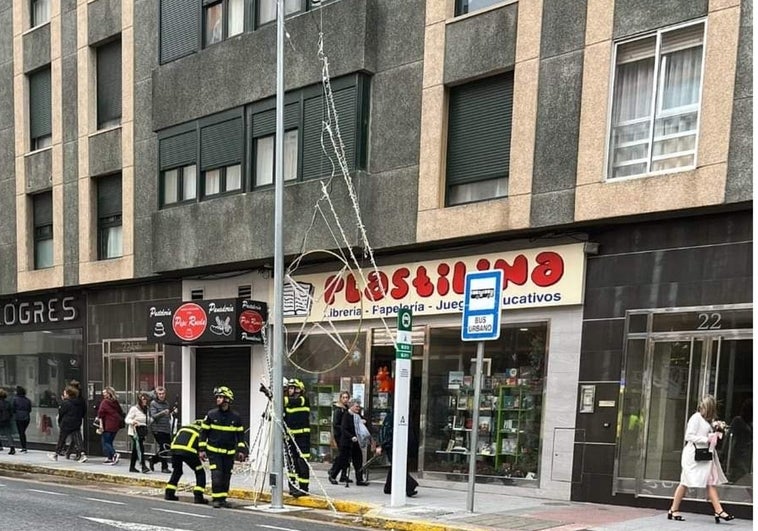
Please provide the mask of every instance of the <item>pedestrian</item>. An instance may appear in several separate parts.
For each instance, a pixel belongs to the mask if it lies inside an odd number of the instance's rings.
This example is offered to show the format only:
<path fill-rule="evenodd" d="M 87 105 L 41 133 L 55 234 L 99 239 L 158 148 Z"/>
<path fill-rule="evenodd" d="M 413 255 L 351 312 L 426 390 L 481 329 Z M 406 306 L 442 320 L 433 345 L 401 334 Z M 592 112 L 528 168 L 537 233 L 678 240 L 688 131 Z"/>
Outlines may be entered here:
<path fill-rule="evenodd" d="M 12 404 L 12 408 L 15 418 L 16 425 L 19 436 L 21 447 L 20 453 L 27 453 L 27 446 L 26 431 L 30 423 L 32 406 L 31 401 L 27 398 L 25 389 L 21 386 L 16 386 L 16 395 L 13 400 Z"/>
<path fill-rule="evenodd" d="M 347 391 L 342 391 L 339 396 L 339 400 L 333 404 L 332 425 L 332 431 L 333 439 L 338 449 L 338 454 L 329 471 L 328 476 L 330 483 L 335 484 L 339 482 L 351 482 L 347 474 L 349 459 L 347 456 L 342 456 L 342 448 L 340 444 L 342 429 L 341 425 L 343 417 L 347 410 L 347 406 L 351 394 Z M 338 482 L 337 478 L 337 473 L 341 474 Z M 338 464 L 341 468 L 337 468 Z"/>
<path fill-rule="evenodd" d="M 146 393 L 139 393 L 136 404 L 130 408 L 125 418 L 128 435 L 132 441 L 129 472 L 140 472 L 136 467 L 137 460 L 141 464 L 141 473 L 147 473 L 150 471 L 146 464 L 146 458 L 144 450 L 144 441 L 148 432 L 148 418 L 149 398 Z"/>
<path fill-rule="evenodd" d="M 105 387 L 102 392 L 102 400 L 99 406 L 97 415 L 102 431 L 101 438 L 103 451 L 105 458 L 105 464 L 112 465 L 117 464 L 120 458 L 113 445 L 113 442 L 119 430 L 125 426 L 124 414 L 120 404 L 117 399 L 115 389 L 111 387 Z"/>
<path fill-rule="evenodd" d="M 183 473 L 183 464 L 186 463 L 195 473 L 196 484 L 193 490 L 195 504 L 209 504 L 203 495 L 205 489 L 206 479 L 205 471 L 199 457 L 199 443 L 202 420 L 197 420 L 192 424 L 182 427 L 178 430 L 170 445 L 173 472 L 165 488 L 165 499 L 175 501 L 180 500 L 176 495 L 178 483 Z"/>
<path fill-rule="evenodd" d="M 367 446 L 370 439 L 370 435 L 365 425 L 365 420 L 360 416 L 361 402 L 358 398 L 349 399 L 347 413 L 343 415 L 342 420 L 340 444 L 340 457 L 345 460 L 340 463 L 340 468 L 348 468 L 349 464 L 349 460 L 351 460 L 356 474 L 356 485 L 361 486 L 366 486 L 370 484 L 364 479 L 363 472 L 363 451 Z"/>
<path fill-rule="evenodd" d="M 379 436 L 380 442 L 375 451 L 377 455 L 384 454 L 390 463 L 385 482 L 384 489 L 384 494 L 391 494 L 392 482 L 392 466 L 391 461 L 392 457 L 394 433 L 393 416 L 392 411 L 389 411 L 383 421 L 380 430 Z M 418 483 L 406 469 L 406 496 L 412 497 L 417 495 Z M 409 425 L 408 436 L 408 452 L 410 455 L 410 449 L 417 445 L 417 440 L 413 431 Z"/>
<path fill-rule="evenodd" d="M 163 454 L 169 449 L 171 442 L 171 419 L 176 409 L 171 406 L 166 399 L 166 389 L 160 386 L 155 389 L 155 396 L 150 403 L 149 410 L 151 421 L 150 428 L 152 432 L 156 443 L 157 449 L 156 453 L 150 457 L 149 465 L 152 472 L 154 471 L 155 463 L 160 461 L 161 465 L 161 472 L 166 473 L 170 472 L 167 459 Z"/>
<path fill-rule="evenodd" d="M 214 389 L 214 395 L 216 402 L 216 408 L 209 410 L 201 424 L 199 448 L 199 457 L 202 461 L 209 460 L 211 471 L 213 508 L 229 507 L 227 500 L 235 456 L 238 461 L 244 461 L 247 456 L 247 447 L 244 441 L 244 429 L 240 416 L 230 408 L 234 398 L 233 391 L 225 385 Z"/>
<path fill-rule="evenodd" d="M 81 428 L 83 422 L 87 415 L 87 406 L 81 390 L 80 383 L 78 380 L 70 380 L 69 387 L 76 391 L 76 396 L 71 400 L 79 411 L 81 419 L 79 428 L 71 434 L 71 442 L 66 456 L 68 460 L 73 453 L 73 450 L 76 449 L 76 460 L 81 463 L 87 462 L 87 460 Z"/>
<path fill-rule="evenodd" d="M 66 441 L 74 432 L 80 430 L 82 417 L 78 405 L 74 403 L 74 398 L 77 397 L 75 388 L 67 387 L 62 394 L 62 400 L 58 409 L 58 420 L 59 436 L 56 448 L 54 453 L 47 455 L 51 460 L 57 461 L 59 456 L 64 452 Z"/>
<path fill-rule="evenodd" d="M 306 460 L 310 458 L 310 406 L 309 401 L 305 394 L 305 385 L 300 379 L 289 379 L 287 385 L 287 395 L 284 399 L 284 411 L 283 420 L 285 424 L 287 436 L 286 443 L 289 458 L 287 462 L 290 495 L 294 497 L 306 496 L 309 492 L 309 467 Z"/>
<path fill-rule="evenodd" d="M 14 444 L 13 433 L 13 407 L 11 402 L 7 399 L 8 397 L 6 390 L 0 387 L 0 450 L 3 450 L 2 441 L 7 440 L 9 447 L 9 455 L 12 455 L 16 453 Z"/>
<path fill-rule="evenodd" d="M 726 512 L 721 505 L 716 486 L 728 482 L 721 468 L 715 447 L 725 427 L 724 421 L 716 421 L 717 407 L 715 397 L 706 394 L 700 401 L 696 411 L 688 420 L 685 436 L 685 444 L 681 458 L 681 474 L 680 483 L 676 489 L 668 515 L 668 520 L 684 521 L 679 509 L 682 500 L 686 494 L 688 488 L 705 488 L 714 510 L 715 523 L 719 523 L 721 519 L 728 521 L 733 520 L 734 516 Z"/>

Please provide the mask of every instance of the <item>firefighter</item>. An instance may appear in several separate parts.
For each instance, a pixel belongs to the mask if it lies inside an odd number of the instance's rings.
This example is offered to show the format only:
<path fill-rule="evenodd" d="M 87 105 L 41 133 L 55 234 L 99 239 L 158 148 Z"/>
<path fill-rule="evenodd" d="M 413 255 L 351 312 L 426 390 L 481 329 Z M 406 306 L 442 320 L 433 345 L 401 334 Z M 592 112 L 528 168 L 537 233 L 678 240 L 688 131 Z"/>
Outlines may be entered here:
<path fill-rule="evenodd" d="M 192 424 L 180 428 L 174 437 L 170 445 L 173 472 L 165 488 L 165 499 L 175 501 L 179 499 L 176 495 L 176 490 L 183 471 L 183 464 L 186 463 L 195 473 L 196 483 L 193 491 L 195 504 L 209 504 L 203 495 L 206 483 L 206 475 L 199 457 L 198 451 L 202 420 L 196 420 Z"/>
<path fill-rule="evenodd" d="M 241 419 L 238 414 L 231 409 L 230 405 L 234 398 L 232 390 L 225 386 L 221 386 L 214 389 L 217 408 L 210 410 L 201 423 L 201 427 L 199 447 L 199 456 L 202 461 L 209 460 L 211 472 L 213 508 L 229 507 L 226 499 L 228 494 L 235 455 L 238 461 L 245 461 L 247 454 L 247 449 L 244 439 L 244 429 Z"/>
<path fill-rule="evenodd" d="M 294 497 L 307 496 L 309 489 L 309 468 L 306 461 L 310 456 L 310 405 L 305 393 L 305 385 L 300 379 L 289 379 L 287 386 L 287 395 L 284 399 L 284 420 L 287 430 L 287 444 L 290 461 L 288 465 L 288 475 L 290 494 Z"/>

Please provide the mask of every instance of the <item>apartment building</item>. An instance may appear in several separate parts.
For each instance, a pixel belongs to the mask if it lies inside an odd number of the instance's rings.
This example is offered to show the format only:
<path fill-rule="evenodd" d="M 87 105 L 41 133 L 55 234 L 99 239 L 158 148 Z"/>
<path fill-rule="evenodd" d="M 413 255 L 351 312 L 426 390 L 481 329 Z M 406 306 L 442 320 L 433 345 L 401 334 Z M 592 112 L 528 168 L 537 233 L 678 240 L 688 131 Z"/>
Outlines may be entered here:
<path fill-rule="evenodd" d="M 287 310 L 288 343 L 293 349 L 285 373 L 304 379 L 312 393 L 314 459 L 329 461 L 328 416 L 332 395 L 344 389 L 363 396 L 370 424 L 378 426 L 391 403 L 394 319 L 400 305 L 414 310 L 411 423 L 419 443 L 410 465 L 425 480 L 466 481 L 468 452 L 477 453 L 478 482 L 524 495 L 654 506 L 678 478 L 684 424 L 703 392 L 717 395 L 725 421 L 746 416 L 752 393 L 752 3 L 735 0 L 603 1 L 380 0 L 287 1 L 284 110 L 285 252 L 289 259 L 308 253 L 292 277 L 313 299 Z M 265 402 L 256 390 L 268 373 L 265 347 L 202 332 L 166 342 L 155 317 L 228 305 L 232 324 L 242 317 L 239 300 L 272 301 L 276 2 L 272 0 L 16 0 L 0 3 L 0 20 L 14 30 L 0 37 L 0 191 L 0 302 L 0 385 L 35 385 L 53 395 L 36 398 L 51 409 L 64 381 L 79 377 L 93 400 L 103 385 L 114 385 L 126 403 L 141 389 L 165 383 L 189 420 L 210 406 L 209 391 L 221 381 L 235 390 L 237 405 L 255 431 Z M 505 271 L 501 339 L 487 343 L 481 404 L 472 403 L 473 345 L 460 340 L 460 302 L 465 272 L 494 267 Z M 752 461 L 742 434 L 733 432 L 720 453 L 730 484 L 722 490 L 725 501 L 751 506 Z M 332 171 L 335 157 L 323 128 L 331 103 L 336 111 L 350 185 Z M 366 276 L 343 264 L 335 248 L 355 248 Z M 56 429 L 40 417 L 36 443 L 50 443 Z M 327 193 L 336 219 L 313 214 Z M 362 251 L 361 226 L 376 256 L 376 270 Z M 334 243 L 337 218 L 350 245 Z M 470 448 L 471 432 L 479 432 L 477 449 Z M 472 426 L 473 408 L 480 409 L 479 426 Z"/>

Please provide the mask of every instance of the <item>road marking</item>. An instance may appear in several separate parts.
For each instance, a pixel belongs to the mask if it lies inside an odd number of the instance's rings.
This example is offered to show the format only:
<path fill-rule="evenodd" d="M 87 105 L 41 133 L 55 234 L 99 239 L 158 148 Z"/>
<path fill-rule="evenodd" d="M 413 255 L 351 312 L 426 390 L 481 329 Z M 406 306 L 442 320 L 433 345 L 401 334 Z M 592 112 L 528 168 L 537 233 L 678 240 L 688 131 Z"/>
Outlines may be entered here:
<path fill-rule="evenodd" d="M 33 489 L 26 489 L 29 491 L 59 496 L 66 496 L 66 494 L 57 492 L 43 490 Z"/>
<path fill-rule="evenodd" d="M 202 518 L 213 518 L 212 516 L 206 515 L 202 515 L 194 513 L 185 512 L 173 510 L 158 508 L 152 508 L 153 510 L 160 511 L 168 513 L 178 514 L 197 517 Z"/>
<path fill-rule="evenodd" d="M 185 529 L 173 528 L 143 524 L 131 522 L 125 522 L 105 519 L 81 516 L 81 518 L 89 520 L 94 522 L 112 526 L 121 529 L 132 531 L 191 531 Z"/>
<path fill-rule="evenodd" d="M 281 527 L 262 524 L 256 524 L 257 527 L 261 527 L 265 528 L 278 530 L 285 531 L 297 531 L 296 529 L 292 528 L 287 528 Z"/>
<path fill-rule="evenodd" d="M 84 499 L 92 501 L 100 502 L 109 504 L 122 505 L 126 505 L 126 503 L 122 502 L 101 499 L 88 497 L 84 497 Z"/>

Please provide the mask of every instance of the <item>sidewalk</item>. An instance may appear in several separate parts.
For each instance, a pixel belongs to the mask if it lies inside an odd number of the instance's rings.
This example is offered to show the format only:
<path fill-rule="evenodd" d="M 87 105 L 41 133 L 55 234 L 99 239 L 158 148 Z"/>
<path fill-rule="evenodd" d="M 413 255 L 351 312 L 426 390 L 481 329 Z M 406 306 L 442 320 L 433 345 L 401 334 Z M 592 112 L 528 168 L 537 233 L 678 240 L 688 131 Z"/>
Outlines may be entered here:
<path fill-rule="evenodd" d="M 468 530 L 537 530 L 570 531 L 589 530 L 630 531 L 666 528 L 691 531 L 713 529 L 713 516 L 685 513 L 686 522 L 669 522 L 664 511 L 598 504 L 552 500 L 476 491 L 473 514 L 466 511 L 467 492 L 465 484 L 420 480 L 419 495 L 408 499 L 405 508 L 390 508 L 390 497 L 382 493 L 384 479 L 380 472 L 372 474 L 370 486 L 363 487 L 329 484 L 325 470 L 318 470 L 311 479 L 311 496 L 295 499 L 285 495 L 284 506 L 329 510 L 361 516 L 363 525 L 384 529 L 437 531 Z M 101 457 L 91 457 L 87 463 L 82 464 L 62 458 L 56 462 L 49 459 L 46 452 L 31 451 L 27 454 L 8 455 L 6 451 L 0 454 L 0 471 L 41 473 L 87 480 L 139 486 L 162 490 L 169 475 L 164 473 L 137 474 L 128 472 L 128 456 L 116 466 L 103 465 Z M 241 467 L 232 477 L 231 498 L 246 501 L 263 509 L 270 501 L 269 493 L 256 493 L 265 478 Z M 748 530 L 753 528 L 752 521 L 738 519 L 721 525 L 719 529 Z M 186 467 L 182 480 L 194 480 L 193 475 Z M 183 490 L 180 483 L 180 496 L 189 496 Z"/>

